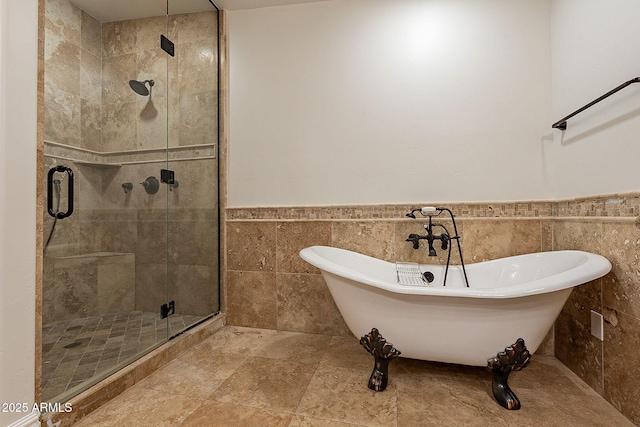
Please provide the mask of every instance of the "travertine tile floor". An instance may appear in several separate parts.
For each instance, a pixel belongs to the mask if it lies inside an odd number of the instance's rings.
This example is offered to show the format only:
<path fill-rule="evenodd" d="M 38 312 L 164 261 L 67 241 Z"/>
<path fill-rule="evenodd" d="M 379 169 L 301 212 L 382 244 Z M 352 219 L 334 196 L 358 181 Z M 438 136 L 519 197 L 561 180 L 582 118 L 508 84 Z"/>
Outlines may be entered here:
<path fill-rule="evenodd" d="M 87 382 L 126 362 L 136 355 L 150 348 L 155 344 L 167 339 L 168 335 L 176 333 L 197 322 L 199 317 L 178 315 L 170 316 L 168 325 L 166 319 L 161 319 L 158 313 L 132 311 L 61 321 L 43 326 L 42 351 L 42 401 L 56 400 L 56 396 L 72 391 Z"/>
<path fill-rule="evenodd" d="M 320 427 L 379 426 L 632 426 L 630 422 L 553 357 L 534 355 L 530 366 L 511 375 L 510 384 L 524 405 L 520 411 L 508 411 L 499 406 L 492 398 L 490 373 L 485 369 L 402 359 L 394 360 L 390 366 L 390 379 L 387 391 L 375 393 L 366 387 L 373 364 L 373 358 L 360 347 L 357 339 L 352 337 L 334 337 L 227 326 L 78 422 L 74 426 L 182 426 L 316 426 Z"/>

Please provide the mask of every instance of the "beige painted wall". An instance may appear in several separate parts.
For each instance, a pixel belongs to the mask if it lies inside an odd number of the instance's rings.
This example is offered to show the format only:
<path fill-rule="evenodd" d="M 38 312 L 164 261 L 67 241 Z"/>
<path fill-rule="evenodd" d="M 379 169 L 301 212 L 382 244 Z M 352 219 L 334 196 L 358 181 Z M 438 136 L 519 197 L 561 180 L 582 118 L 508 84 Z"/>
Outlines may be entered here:
<path fill-rule="evenodd" d="M 447 201 L 470 201 L 547 199 L 552 193 L 552 184 L 544 181 L 543 138 L 551 134 L 551 62 L 550 1 L 466 0 L 338 0 L 300 5 L 229 11 L 230 111 L 229 158 L 229 206 L 267 206 L 388 203 L 411 202 L 418 200 Z"/>
<path fill-rule="evenodd" d="M 553 0 L 552 7 L 553 123 L 621 84 L 640 75 L 640 50 L 634 48 L 632 40 L 640 38 L 640 29 L 635 18 L 640 15 L 640 3 L 634 0 L 616 0 L 615 5 L 597 0 Z M 547 179 L 553 183 L 555 197 L 561 198 L 632 191 L 640 190 L 640 176 L 637 163 L 640 153 L 640 84 L 635 83 L 570 120 L 566 132 L 553 131 L 553 141 L 545 144 L 545 159 L 550 167 Z"/>
<path fill-rule="evenodd" d="M 35 260 L 36 244 L 36 155 L 38 28 L 38 1 L 8 0 L 0 3 L 0 115 L 0 402 L 23 402 L 31 406 L 35 398 L 35 298 L 36 264 Z M 29 413 L 11 412 L 0 412 L 0 424 L 8 425 L 19 420 L 28 421 Z"/>
<path fill-rule="evenodd" d="M 550 129 L 552 123 L 637 75 L 640 52 L 629 43 L 640 35 L 634 17 L 640 13 L 640 5 L 634 0 L 617 1 L 615 8 L 598 0 L 500 1 L 378 1 L 338 0 L 301 5 L 229 12 L 230 68 L 231 72 L 229 206 L 267 206 L 411 202 L 415 200 L 472 201 L 551 199 L 637 191 L 640 182 L 635 163 L 639 153 L 638 137 L 640 84 L 634 85 L 571 120 L 567 132 Z"/>

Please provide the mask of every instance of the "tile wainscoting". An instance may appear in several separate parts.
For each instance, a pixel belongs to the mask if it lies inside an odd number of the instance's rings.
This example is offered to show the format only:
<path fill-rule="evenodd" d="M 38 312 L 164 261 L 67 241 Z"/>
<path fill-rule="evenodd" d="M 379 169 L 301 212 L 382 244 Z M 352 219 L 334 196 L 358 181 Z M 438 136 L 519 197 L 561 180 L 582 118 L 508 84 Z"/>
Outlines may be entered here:
<path fill-rule="evenodd" d="M 640 231 L 639 226 L 640 192 L 555 201 L 544 201 L 440 204 L 454 211 L 466 264 L 474 262 L 533 252 L 566 249 L 580 249 L 601 254 L 612 262 L 614 270 L 605 277 L 578 288 L 572 294 L 557 321 L 538 353 L 553 354 L 564 363 L 633 422 L 640 423 L 640 410 L 633 405 L 638 400 L 637 387 L 640 383 L 640 357 L 635 350 L 640 339 Z M 312 245 L 327 245 L 344 248 L 391 261 L 446 262 L 446 251 L 438 251 L 438 257 L 429 258 L 423 248 L 416 251 L 405 240 L 409 234 L 422 232 L 422 220 L 406 219 L 405 214 L 412 208 L 427 205 L 417 204 L 297 207 L 226 208 L 226 315 L 230 325 L 339 336 L 350 334 L 318 270 L 299 258 L 298 251 Z M 605 318 L 604 342 L 590 335 L 590 310 L 602 313 Z M 455 247 L 452 253 L 453 262 L 460 263 Z"/>

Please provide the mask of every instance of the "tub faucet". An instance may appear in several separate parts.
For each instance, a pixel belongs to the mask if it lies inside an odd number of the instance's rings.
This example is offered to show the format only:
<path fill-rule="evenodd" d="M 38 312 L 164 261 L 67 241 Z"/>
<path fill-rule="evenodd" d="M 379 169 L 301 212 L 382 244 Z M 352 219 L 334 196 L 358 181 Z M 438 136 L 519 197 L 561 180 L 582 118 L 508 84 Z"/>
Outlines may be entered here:
<path fill-rule="evenodd" d="M 431 215 L 429 218 L 429 224 L 423 226 L 427 233 L 427 234 L 423 236 L 416 234 L 410 234 L 406 241 L 413 243 L 413 248 L 417 250 L 419 247 L 419 240 L 428 240 L 429 256 L 438 256 L 433 245 L 434 241 L 439 240 L 441 241 L 441 246 L 442 250 L 447 250 L 450 238 L 450 236 L 446 228 L 440 224 L 433 224 Z M 441 227 L 444 231 L 438 235 L 434 234 L 433 229 L 435 227 Z"/>
<path fill-rule="evenodd" d="M 434 241 L 440 240 L 442 250 L 448 250 L 447 260 L 443 282 L 443 286 L 445 286 L 449 269 L 451 256 L 451 247 L 450 240 L 456 240 L 458 251 L 460 257 L 460 261 L 466 285 L 469 288 L 469 284 L 464 263 L 460 242 L 460 238 L 457 228 L 454 216 L 451 210 L 447 208 L 441 207 L 428 206 L 411 210 L 406 216 L 411 218 L 416 219 L 416 212 L 418 212 L 423 216 L 429 216 L 429 223 L 423 226 L 427 233 L 426 235 L 410 234 L 406 240 L 408 242 L 412 242 L 414 249 L 419 249 L 419 240 L 428 240 L 429 256 L 437 256 L 436 251 L 433 245 Z M 452 236 L 443 224 L 432 223 L 432 216 L 438 216 L 446 211 L 450 216 L 454 232 Z M 438 235 L 434 234 L 433 227 L 441 227 L 443 231 Z"/>

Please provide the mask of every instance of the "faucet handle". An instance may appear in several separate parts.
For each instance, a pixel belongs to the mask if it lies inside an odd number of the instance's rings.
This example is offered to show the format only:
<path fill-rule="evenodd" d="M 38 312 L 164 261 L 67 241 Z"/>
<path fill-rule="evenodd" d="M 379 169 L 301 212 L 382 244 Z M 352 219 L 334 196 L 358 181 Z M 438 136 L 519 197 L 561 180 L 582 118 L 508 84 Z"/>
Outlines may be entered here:
<path fill-rule="evenodd" d="M 418 248 L 419 250 L 419 242 L 420 236 L 412 233 L 409 236 L 405 241 L 414 243 L 413 244 L 413 249 L 417 250 Z"/>
<path fill-rule="evenodd" d="M 449 239 L 447 235 L 443 234 L 442 237 L 442 244 L 441 246 L 442 250 L 447 250 L 448 248 L 448 241 Z"/>

